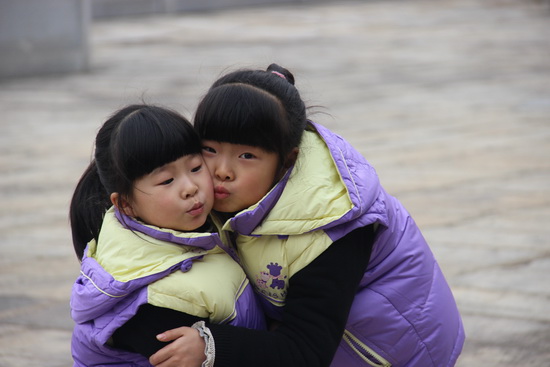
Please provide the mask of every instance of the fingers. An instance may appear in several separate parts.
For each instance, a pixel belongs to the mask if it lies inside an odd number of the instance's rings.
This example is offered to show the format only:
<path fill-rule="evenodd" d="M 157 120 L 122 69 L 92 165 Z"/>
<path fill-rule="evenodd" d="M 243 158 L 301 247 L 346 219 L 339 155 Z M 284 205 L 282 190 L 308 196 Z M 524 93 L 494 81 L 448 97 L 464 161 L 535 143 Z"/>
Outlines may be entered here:
<path fill-rule="evenodd" d="M 160 367 L 162 363 L 163 363 L 169 359 L 171 355 L 170 351 L 166 349 L 170 346 L 169 345 L 161 349 L 151 356 L 150 355 L 149 362 L 154 366 Z"/>
<path fill-rule="evenodd" d="M 172 329 L 164 332 L 156 336 L 159 341 L 166 342 L 172 341 L 184 335 L 186 331 L 190 330 L 194 330 L 188 327 L 179 327 L 181 328 Z"/>
<path fill-rule="evenodd" d="M 182 362 L 186 357 L 188 346 L 186 339 L 182 336 L 198 334 L 197 330 L 187 327 L 179 327 L 181 328 L 172 329 L 157 335 L 157 340 L 164 342 L 172 342 L 159 350 L 149 358 L 149 362 L 156 367 L 188 366 Z M 198 338 L 201 340 L 200 335 Z"/>

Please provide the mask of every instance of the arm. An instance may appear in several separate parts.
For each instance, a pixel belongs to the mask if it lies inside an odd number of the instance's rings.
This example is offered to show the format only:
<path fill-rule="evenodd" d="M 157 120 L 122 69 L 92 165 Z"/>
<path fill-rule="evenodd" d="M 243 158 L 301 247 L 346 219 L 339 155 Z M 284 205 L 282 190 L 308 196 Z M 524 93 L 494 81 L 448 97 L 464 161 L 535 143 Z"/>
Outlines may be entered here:
<path fill-rule="evenodd" d="M 374 236 L 371 225 L 354 231 L 334 243 L 321 255 L 290 279 L 283 319 L 278 328 L 271 332 L 239 328 L 226 325 L 209 325 L 214 337 L 216 351 L 215 366 L 228 366 L 251 367 L 260 365 L 264 367 L 323 366 L 329 365 L 340 342 L 352 302 L 358 285 L 368 264 Z M 165 349 L 151 357 L 151 363 L 157 365 L 166 358 Z M 194 367 L 199 365 L 171 364 L 162 364 L 162 366 L 189 366 Z M 177 332 L 169 332 L 164 335 L 176 336 L 182 329 Z"/>
<path fill-rule="evenodd" d="M 113 339 L 114 347 L 138 353 L 147 357 L 149 357 L 167 344 L 156 339 L 156 335 L 165 330 L 183 325 L 191 325 L 197 321 L 204 320 L 198 317 L 167 308 L 157 307 L 149 304 L 145 304 L 139 307 L 138 313 L 113 333 Z"/>

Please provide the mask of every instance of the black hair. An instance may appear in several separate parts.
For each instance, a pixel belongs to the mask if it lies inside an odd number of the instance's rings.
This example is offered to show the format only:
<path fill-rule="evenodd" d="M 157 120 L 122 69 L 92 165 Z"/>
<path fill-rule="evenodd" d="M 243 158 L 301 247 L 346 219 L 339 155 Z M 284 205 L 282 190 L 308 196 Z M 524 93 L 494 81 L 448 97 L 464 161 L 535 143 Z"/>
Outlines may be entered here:
<path fill-rule="evenodd" d="M 93 239 L 97 240 L 105 212 L 112 206 L 110 198 L 111 193 L 118 193 L 119 200 L 131 198 L 134 182 L 155 169 L 186 155 L 201 153 L 200 139 L 188 120 L 176 112 L 163 107 L 141 104 L 125 106 L 113 114 L 103 125 L 96 136 L 94 157 L 77 184 L 70 206 L 70 216 L 73 244 L 77 257 L 81 259 L 87 243 Z"/>
<path fill-rule="evenodd" d="M 202 139 L 254 146 L 259 147 L 269 152 L 278 153 L 280 166 L 283 165 L 290 152 L 299 145 L 307 122 L 305 105 L 298 91 L 294 85 L 294 76 L 286 69 L 276 64 L 272 64 L 265 70 L 252 70 L 244 69 L 232 72 L 221 77 L 212 85 L 199 104 L 194 119 L 194 126 Z"/>

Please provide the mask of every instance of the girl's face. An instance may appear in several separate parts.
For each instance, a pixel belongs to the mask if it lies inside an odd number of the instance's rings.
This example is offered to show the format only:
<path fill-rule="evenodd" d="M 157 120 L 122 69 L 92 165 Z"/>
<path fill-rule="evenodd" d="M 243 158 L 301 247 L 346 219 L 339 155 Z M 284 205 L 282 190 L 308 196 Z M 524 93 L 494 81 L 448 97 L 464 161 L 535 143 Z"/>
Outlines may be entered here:
<path fill-rule="evenodd" d="M 203 157 L 211 173 L 214 184 L 215 199 L 214 204 L 214 210 L 229 213 L 240 211 L 258 202 L 272 187 L 279 167 L 279 159 L 276 153 L 266 151 L 261 148 L 252 146 L 218 142 L 210 140 L 203 140 Z"/>
<path fill-rule="evenodd" d="M 201 155 L 187 155 L 156 169 L 152 172 L 140 178 L 134 183 L 133 196 L 123 211 L 128 215 L 139 218 L 146 223 L 159 227 L 183 231 L 193 231 L 204 224 L 213 205 L 213 187 L 211 177 Z"/>

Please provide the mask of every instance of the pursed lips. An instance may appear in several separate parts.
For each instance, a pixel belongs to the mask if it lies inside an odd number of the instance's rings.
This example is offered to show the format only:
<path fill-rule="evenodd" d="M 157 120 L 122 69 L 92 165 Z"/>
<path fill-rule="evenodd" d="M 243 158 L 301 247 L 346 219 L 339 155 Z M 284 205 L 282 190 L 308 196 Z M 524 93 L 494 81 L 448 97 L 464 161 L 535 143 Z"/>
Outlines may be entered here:
<path fill-rule="evenodd" d="M 204 204 L 199 202 L 196 202 L 192 207 L 187 213 L 188 213 L 193 216 L 199 215 L 202 214 L 202 213 L 204 209 Z"/>
<path fill-rule="evenodd" d="M 216 186 L 214 192 L 215 198 L 218 199 L 222 199 L 227 198 L 230 194 L 230 193 L 227 189 L 222 186 Z"/>

